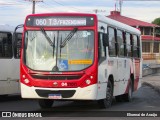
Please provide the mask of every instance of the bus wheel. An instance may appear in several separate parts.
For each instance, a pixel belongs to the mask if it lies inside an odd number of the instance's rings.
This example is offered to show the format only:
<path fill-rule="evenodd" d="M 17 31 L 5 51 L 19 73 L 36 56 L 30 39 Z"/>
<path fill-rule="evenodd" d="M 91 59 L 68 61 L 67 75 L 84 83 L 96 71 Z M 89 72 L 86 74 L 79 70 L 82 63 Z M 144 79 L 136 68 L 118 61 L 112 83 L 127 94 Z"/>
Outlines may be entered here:
<path fill-rule="evenodd" d="M 109 80 L 108 82 L 106 94 L 106 98 L 98 101 L 98 105 L 99 103 L 100 108 L 109 108 L 110 107 L 112 103 L 113 93 L 113 87 L 111 82 Z"/>
<path fill-rule="evenodd" d="M 51 108 L 53 104 L 54 101 L 49 99 L 40 99 L 39 102 L 39 106 L 42 108 Z"/>
<path fill-rule="evenodd" d="M 130 82 L 128 93 L 123 95 L 124 100 L 128 102 L 132 101 L 133 88 L 132 87 L 132 79 Z"/>

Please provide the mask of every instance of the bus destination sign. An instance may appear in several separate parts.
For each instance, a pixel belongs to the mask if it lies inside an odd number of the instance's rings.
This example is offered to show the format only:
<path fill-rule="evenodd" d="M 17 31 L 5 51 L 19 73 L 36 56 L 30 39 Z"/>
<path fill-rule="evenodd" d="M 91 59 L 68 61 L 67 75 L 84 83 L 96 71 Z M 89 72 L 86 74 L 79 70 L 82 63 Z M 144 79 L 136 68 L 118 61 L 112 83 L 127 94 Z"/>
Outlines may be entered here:
<path fill-rule="evenodd" d="M 47 27 L 52 26 L 50 27 L 54 26 L 56 27 L 67 26 L 93 26 L 94 24 L 94 18 L 92 17 L 29 17 L 27 20 L 27 21 L 26 25 L 29 26 L 49 26 Z"/>

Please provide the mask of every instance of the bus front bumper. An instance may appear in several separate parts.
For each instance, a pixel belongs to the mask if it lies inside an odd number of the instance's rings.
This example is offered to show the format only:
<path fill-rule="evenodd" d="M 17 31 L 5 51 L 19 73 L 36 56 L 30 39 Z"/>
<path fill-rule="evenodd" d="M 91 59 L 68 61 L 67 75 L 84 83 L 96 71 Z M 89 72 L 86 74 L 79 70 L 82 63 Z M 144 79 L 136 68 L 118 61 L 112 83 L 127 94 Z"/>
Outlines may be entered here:
<path fill-rule="evenodd" d="M 26 84 L 21 83 L 21 94 L 22 98 L 26 98 L 43 99 L 54 99 L 58 100 L 62 99 L 71 100 L 96 100 L 97 98 L 97 84 L 94 84 L 84 88 L 79 88 L 81 87 L 75 88 L 47 88 L 35 87 L 31 87 L 24 85 Z"/>

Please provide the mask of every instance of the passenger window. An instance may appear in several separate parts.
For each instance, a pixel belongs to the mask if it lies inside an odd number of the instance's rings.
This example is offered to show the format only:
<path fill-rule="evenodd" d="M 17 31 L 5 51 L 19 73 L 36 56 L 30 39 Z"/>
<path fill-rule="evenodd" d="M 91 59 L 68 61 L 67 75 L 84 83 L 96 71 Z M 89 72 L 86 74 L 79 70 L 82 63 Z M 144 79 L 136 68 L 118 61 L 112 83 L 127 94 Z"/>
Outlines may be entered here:
<path fill-rule="evenodd" d="M 105 57 L 105 51 L 103 43 L 103 33 L 98 33 L 99 40 L 97 41 L 99 42 L 98 49 L 98 55 L 99 53 L 98 57 L 99 55 L 99 59 Z"/>
<path fill-rule="evenodd" d="M 0 58 L 12 58 L 13 55 L 12 50 L 12 34 L 10 33 L 0 32 Z"/>
<path fill-rule="evenodd" d="M 130 57 L 132 56 L 132 48 L 131 39 L 131 35 L 128 33 L 126 33 L 126 51 L 127 55 L 125 56 Z"/>
<path fill-rule="evenodd" d="M 141 53 L 140 44 L 140 36 L 137 36 L 138 44 L 138 57 L 140 58 L 141 57 Z"/>
<path fill-rule="evenodd" d="M 116 46 L 115 33 L 115 29 L 110 27 L 108 29 L 108 34 L 109 38 L 108 36 L 109 40 L 109 56 L 116 56 Z"/>
<path fill-rule="evenodd" d="M 133 57 L 139 57 L 139 53 L 138 40 L 136 35 L 133 35 Z"/>
<path fill-rule="evenodd" d="M 117 36 L 118 50 L 118 55 L 120 56 L 124 56 L 124 52 L 125 54 L 124 49 L 124 45 L 123 32 L 121 30 L 117 30 Z"/>

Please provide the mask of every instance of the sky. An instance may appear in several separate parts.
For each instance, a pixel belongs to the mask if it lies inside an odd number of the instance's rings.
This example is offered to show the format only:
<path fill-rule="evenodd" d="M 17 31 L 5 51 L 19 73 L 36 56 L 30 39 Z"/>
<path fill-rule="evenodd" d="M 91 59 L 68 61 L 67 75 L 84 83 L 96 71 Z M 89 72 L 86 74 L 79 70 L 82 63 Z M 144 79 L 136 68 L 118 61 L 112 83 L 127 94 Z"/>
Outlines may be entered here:
<path fill-rule="evenodd" d="M 101 14 L 106 16 L 110 14 L 110 10 L 111 11 L 115 10 L 115 3 L 118 10 L 119 8 L 118 0 L 43 0 L 43 2 L 37 2 L 36 5 L 36 13 L 42 13 L 61 12 L 85 12 L 94 13 L 94 10 L 97 9 L 99 10 L 98 14 Z M 32 4 L 31 0 L 0 0 L 0 25 L 5 24 L 11 25 L 12 26 L 16 26 L 24 23 L 25 18 L 27 15 L 32 13 Z M 123 0 L 122 9 L 122 15 L 144 21 L 149 22 L 151 22 L 156 18 L 160 17 L 160 0 L 152 0 L 148 1 L 138 0 Z"/>

